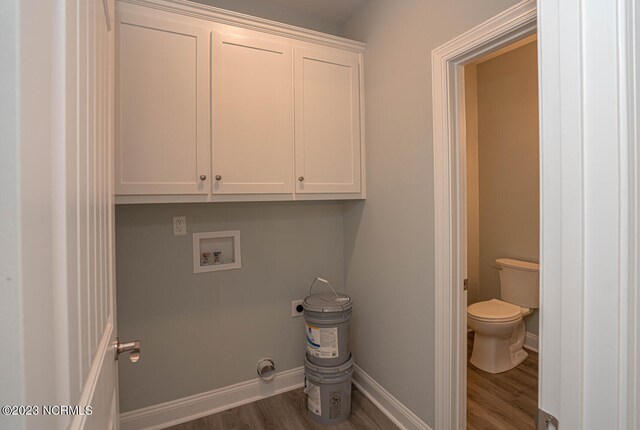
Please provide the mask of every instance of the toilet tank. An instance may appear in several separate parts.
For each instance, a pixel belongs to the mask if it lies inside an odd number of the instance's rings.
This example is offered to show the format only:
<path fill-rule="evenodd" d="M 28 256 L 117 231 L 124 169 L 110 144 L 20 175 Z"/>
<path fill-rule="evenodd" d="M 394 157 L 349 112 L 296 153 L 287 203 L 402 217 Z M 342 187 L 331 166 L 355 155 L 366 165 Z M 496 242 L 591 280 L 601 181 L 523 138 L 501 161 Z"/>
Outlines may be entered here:
<path fill-rule="evenodd" d="M 510 259 L 497 259 L 496 262 L 499 268 L 499 275 L 501 290 L 501 300 L 524 307 L 533 308 L 539 308 L 539 264 L 535 263 Z"/>

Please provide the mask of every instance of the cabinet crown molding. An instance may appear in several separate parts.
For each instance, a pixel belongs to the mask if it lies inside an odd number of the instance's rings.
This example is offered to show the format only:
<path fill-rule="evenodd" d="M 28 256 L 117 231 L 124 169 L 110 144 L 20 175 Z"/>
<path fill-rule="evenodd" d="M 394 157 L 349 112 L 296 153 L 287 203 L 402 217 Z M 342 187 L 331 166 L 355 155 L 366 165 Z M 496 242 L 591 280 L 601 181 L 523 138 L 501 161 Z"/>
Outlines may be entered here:
<path fill-rule="evenodd" d="M 282 23 L 223 9 L 186 0 L 118 0 L 118 3 L 125 3 L 143 6 L 210 21 L 234 26 L 299 40 L 360 53 L 364 52 L 366 44 L 341 37 Z"/>

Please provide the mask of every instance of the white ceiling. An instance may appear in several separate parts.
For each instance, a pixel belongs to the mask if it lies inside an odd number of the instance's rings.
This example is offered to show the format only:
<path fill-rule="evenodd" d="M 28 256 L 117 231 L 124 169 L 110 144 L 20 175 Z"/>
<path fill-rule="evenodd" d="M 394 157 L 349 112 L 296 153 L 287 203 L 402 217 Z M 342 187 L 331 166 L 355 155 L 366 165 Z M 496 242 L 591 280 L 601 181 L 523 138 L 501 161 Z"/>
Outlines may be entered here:
<path fill-rule="evenodd" d="M 255 1 L 294 11 L 319 19 L 325 20 L 337 24 L 341 24 L 355 12 L 360 7 L 369 0 L 257 0 Z"/>

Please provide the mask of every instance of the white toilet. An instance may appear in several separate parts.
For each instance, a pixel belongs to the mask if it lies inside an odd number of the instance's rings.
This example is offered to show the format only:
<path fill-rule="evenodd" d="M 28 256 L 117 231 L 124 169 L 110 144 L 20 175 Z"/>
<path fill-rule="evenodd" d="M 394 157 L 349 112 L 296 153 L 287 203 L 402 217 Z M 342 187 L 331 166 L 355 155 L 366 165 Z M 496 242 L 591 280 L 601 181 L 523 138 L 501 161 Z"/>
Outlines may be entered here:
<path fill-rule="evenodd" d="M 528 355 L 523 349 L 526 331 L 523 317 L 530 314 L 535 309 L 539 307 L 539 264 L 511 259 L 499 259 L 495 261 L 498 266 L 501 291 L 501 300 L 494 299 L 473 304 L 467 307 L 467 317 L 468 325 L 475 333 L 474 345 L 470 362 L 477 368 L 492 373 L 499 373 L 507 371 L 515 367 L 524 361 Z"/>

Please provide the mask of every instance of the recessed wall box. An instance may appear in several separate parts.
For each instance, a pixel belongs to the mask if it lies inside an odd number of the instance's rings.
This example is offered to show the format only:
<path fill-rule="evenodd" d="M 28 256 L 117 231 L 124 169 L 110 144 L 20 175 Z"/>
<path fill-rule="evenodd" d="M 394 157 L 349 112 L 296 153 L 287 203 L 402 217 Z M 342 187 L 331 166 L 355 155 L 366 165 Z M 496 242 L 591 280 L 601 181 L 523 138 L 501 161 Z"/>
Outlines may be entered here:
<path fill-rule="evenodd" d="M 232 231 L 208 232 L 193 233 L 193 253 L 194 273 L 200 273 L 241 268 L 240 233 L 239 229 Z"/>

